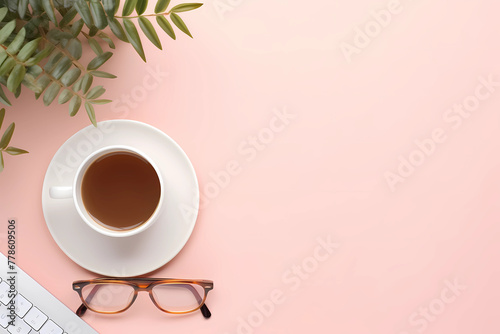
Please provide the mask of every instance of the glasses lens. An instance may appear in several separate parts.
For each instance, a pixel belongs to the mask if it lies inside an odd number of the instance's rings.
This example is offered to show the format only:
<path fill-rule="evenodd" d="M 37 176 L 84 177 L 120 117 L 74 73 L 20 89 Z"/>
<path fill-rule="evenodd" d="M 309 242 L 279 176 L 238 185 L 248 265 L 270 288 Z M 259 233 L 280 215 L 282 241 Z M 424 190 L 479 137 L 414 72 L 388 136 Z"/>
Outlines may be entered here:
<path fill-rule="evenodd" d="M 82 290 L 82 295 L 88 307 L 97 312 L 111 313 L 121 311 L 129 306 L 134 296 L 134 288 L 130 285 L 115 283 L 112 284 L 108 283 L 98 284 L 100 283 L 95 283 L 84 286 Z"/>
<path fill-rule="evenodd" d="M 204 288 L 197 284 L 177 283 L 175 284 L 162 284 L 154 286 L 152 290 L 155 301 L 159 304 L 159 306 L 165 310 L 173 312 L 188 312 L 197 309 L 203 302 L 205 294 Z"/>

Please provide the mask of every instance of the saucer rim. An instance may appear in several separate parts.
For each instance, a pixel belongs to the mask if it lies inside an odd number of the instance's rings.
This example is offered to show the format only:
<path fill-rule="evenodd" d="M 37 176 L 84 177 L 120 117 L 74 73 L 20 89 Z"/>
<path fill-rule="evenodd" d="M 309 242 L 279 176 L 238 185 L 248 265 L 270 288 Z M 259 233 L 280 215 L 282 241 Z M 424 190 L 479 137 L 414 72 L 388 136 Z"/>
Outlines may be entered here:
<path fill-rule="evenodd" d="M 192 208 L 195 212 L 188 227 L 185 239 L 179 242 L 179 246 L 171 251 L 171 255 L 165 258 L 160 265 L 151 268 L 144 271 L 138 271 L 131 275 L 121 276 L 113 274 L 114 277 L 140 276 L 154 271 L 164 266 L 175 258 L 185 246 L 189 240 L 196 224 L 199 215 L 200 197 L 200 193 L 198 179 L 193 165 L 187 154 L 175 140 L 159 129 L 149 124 L 140 121 L 124 119 L 115 119 L 102 121 L 97 123 L 98 126 L 107 123 L 120 123 L 138 125 L 146 128 L 150 131 L 153 131 L 164 137 L 179 150 L 188 163 L 189 169 L 189 174 L 193 177 L 195 193 L 193 197 L 197 199 Z M 107 272 L 95 269 L 90 266 L 84 265 L 62 246 L 60 239 L 54 234 L 53 229 L 48 222 L 47 214 L 44 208 L 45 198 L 49 195 L 44 195 L 44 189 L 49 186 L 47 182 L 49 172 L 55 163 L 54 158 L 64 147 L 68 143 L 75 137 L 79 136 L 84 130 L 95 127 L 92 124 L 79 130 L 70 137 L 62 144 L 59 147 L 52 157 L 45 174 L 42 186 L 41 197 L 42 210 L 45 222 L 53 240 L 62 252 L 75 263 L 83 269 L 90 271 L 99 275 L 107 276 L 111 275 Z M 142 238 L 141 234 L 129 236 L 126 238 Z M 95 148 L 90 154 L 97 150 Z M 114 237 L 104 236 L 107 238 L 112 238 Z"/>

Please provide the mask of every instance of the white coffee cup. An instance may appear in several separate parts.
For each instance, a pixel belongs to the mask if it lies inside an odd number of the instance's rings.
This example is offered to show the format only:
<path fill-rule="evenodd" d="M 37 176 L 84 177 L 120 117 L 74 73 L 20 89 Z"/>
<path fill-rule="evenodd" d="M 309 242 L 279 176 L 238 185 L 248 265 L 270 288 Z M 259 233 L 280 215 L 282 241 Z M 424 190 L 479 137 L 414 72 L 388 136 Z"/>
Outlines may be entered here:
<path fill-rule="evenodd" d="M 164 205 L 164 183 L 159 169 L 155 163 L 146 155 L 137 149 L 128 146 L 120 145 L 115 145 L 102 148 L 94 152 L 85 159 L 78 168 L 72 186 L 54 186 L 49 189 L 49 194 L 52 199 L 66 199 L 73 198 L 75 207 L 84 222 L 94 230 L 104 235 L 112 237 L 126 237 L 138 234 L 144 231 L 152 225 L 157 219 Z M 160 197 L 156 209 L 147 221 L 140 225 L 134 228 L 125 230 L 114 230 L 107 228 L 94 220 L 87 211 L 83 202 L 81 189 L 83 177 L 87 169 L 94 161 L 103 156 L 114 152 L 128 152 L 139 156 L 146 160 L 154 169 L 158 177 L 160 185 Z"/>

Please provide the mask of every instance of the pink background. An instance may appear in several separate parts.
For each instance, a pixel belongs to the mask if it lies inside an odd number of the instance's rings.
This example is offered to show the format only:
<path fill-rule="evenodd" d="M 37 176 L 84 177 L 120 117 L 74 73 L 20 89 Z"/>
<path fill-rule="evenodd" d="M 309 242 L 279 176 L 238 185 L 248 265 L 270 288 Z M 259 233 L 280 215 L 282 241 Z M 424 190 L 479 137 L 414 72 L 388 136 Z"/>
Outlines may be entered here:
<path fill-rule="evenodd" d="M 118 43 L 118 52 L 103 69 L 119 75 L 115 81 L 102 80 L 115 103 L 97 109 L 98 120 L 125 118 L 146 122 L 164 131 L 182 146 L 196 169 L 202 193 L 212 179 L 210 175 L 224 170 L 228 161 L 237 160 L 243 169 L 202 208 L 191 240 L 175 259 L 151 275 L 158 277 L 187 277 L 213 279 L 216 284 L 207 301 L 214 317 L 207 321 L 198 314 L 177 317 L 162 314 L 144 294 L 126 314 L 111 316 L 88 314 L 84 318 L 101 333 L 165 332 L 230 334 L 323 332 L 348 334 L 459 333 L 499 333 L 497 301 L 500 297 L 499 243 L 500 151 L 500 87 L 478 88 L 484 98 L 466 118 L 447 111 L 456 104 L 478 102 L 474 95 L 482 77 L 500 81 L 499 6 L 487 1 L 402 0 L 399 7 L 389 1 L 318 1 L 210 0 L 198 11 L 182 15 L 196 39 L 181 36 L 174 42 L 161 33 L 165 51 L 158 51 L 145 40 L 148 63 L 144 64 L 129 45 Z M 55 244 L 44 222 L 41 205 L 41 186 L 50 159 L 67 138 L 90 123 L 83 111 L 71 120 L 65 106 L 44 107 L 26 91 L 7 112 L 6 122 L 17 122 L 12 144 L 30 151 L 29 155 L 5 158 L 6 170 L 0 175 L 2 232 L 9 216 L 19 219 L 19 265 L 73 310 L 80 304 L 70 285 L 73 280 L 96 277 L 71 261 Z M 266 132 L 275 111 L 285 109 L 296 117 L 251 159 L 237 149 L 251 137 Z M 397 171 L 401 158 L 418 163 L 391 189 L 384 174 Z M 168 73 L 153 90 L 140 88 L 149 68 Z M 435 128 L 441 131 L 441 143 L 428 144 L 425 156 L 414 142 L 431 138 Z M 317 238 L 329 238 L 339 244 L 332 254 L 319 253 Z M 381 29 L 371 13 L 390 7 L 394 12 Z M 280 293 L 282 298 L 262 315 L 256 305 Z M 340 48 L 357 41 L 361 46 L 348 62 Z M 367 25 L 373 30 L 370 43 L 355 34 Z M 310 272 L 299 276 L 290 271 L 294 265 Z M 126 104 L 123 94 L 130 95 L 132 103 Z M 449 286 L 458 283 L 459 289 L 449 290 Z M 222 12 L 215 5 L 232 9 Z M 321 261 L 314 260 L 315 250 Z"/>

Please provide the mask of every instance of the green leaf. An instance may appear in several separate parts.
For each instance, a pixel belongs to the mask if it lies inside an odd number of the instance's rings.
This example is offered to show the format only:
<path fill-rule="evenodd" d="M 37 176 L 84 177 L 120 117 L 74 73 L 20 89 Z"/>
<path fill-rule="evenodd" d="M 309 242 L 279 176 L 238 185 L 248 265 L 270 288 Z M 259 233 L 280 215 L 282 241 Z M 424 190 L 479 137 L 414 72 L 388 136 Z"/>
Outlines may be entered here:
<path fill-rule="evenodd" d="M 59 104 L 63 104 L 69 101 L 73 95 L 73 92 L 70 90 L 68 89 L 64 89 L 59 96 L 58 101 Z"/>
<path fill-rule="evenodd" d="M 157 34 L 153 26 L 149 20 L 145 17 L 140 16 L 142 17 L 139 17 L 139 24 L 142 30 L 146 36 L 155 46 L 161 50 L 162 46 Z"/>
<path fill-rule="evenodd" d="M 103 51 L 101 47 L 97 41 L 93 38 L 89 38 L 88 41 L 89 45 L 96 55 L 100 55 L 103 54 Z"/>
<path fill-rule="evenodd" d="M 88 70 L 94 70 L 98 68 L 104 64 L 113 54 L 110 52 L 106 52 L 96 57 L 88 64 L 87 69 Z"/>
<path fill-rule="evenodd" d="M 113 79 L 118 77 L 110 73 L 102 71 L 93 71 L 91 72 L 94 76 L 104 78 L 108 78 Z"/>
<path fill-rule="evenodd" d="M 168 21 L 164 16 L 157 16 L 156 19 L 158 24 L 171 38 L 175 40 L 176 38 L 175 32 L 174 31 L 171 25 Z"/>
<path fill-rule="evenodd" d="M 102 39 L 102 40 L 108 43 L 108 45 L 111 49 L 115 49 L 115 45 L 113 41 L 106 33 L 102 32 L 97 35 Z"/>
<path fill-rule="evenodd" d="M 58 25 L 56 17 L 53 6 L 52 5 L 50 0 L 41 0 L 41 2 L 42 6 L 49 18 L 56 26 Z"/>
<path fill-rule="evenodd" d="M 26 61 L 36 50 L 41 40 L 41 36 L 27 43 L 22 47 L 17 56 L 18 60 L 22 62 Z"/>
<path fill-rule="evenodd" d="M 84 23 L 83 19 L 80 19 L 76 21 L 72 24 L 70 31 L 72 35 L 76 38 L 79 35 L 84 24 Z"/>
<path fill-rule="evenodd" d="M 4 168 L 3 152 L 4 151 L 0 151 L 0 172 L 2 172 Z"/>
<path fill-rule="evenodd" d="M 40 0 L 29 0 L 29 2 L 35 13 L 39 13 L 43 12 L 43 8 Z"/>
<path fill-rule="evenodd" d="M 80 15 L 86 25 L 90 28 L 94 25 L 91 13 L 86 1 L 84 0 L 77 0 L 74 4 L 74 6 L 77 11 Z"/>
<path fill-rule="evenodd" d="M 69 70 L 62 76 L 61 81 L 62 84 L 67 87 L 71 86 L 80 76 L 81 74 L 81 70 L 78 68 L 73 68 Z"/>
<path fill-rule="evenodd" d="M 70 38 L 64 39 L 63 38 L 60 42 L 61 47 L 66 48 L 67 44 L 68 44 L 69 40 L 73 39 L 73 36 L 69 33 L 67 33 L 69 37 Z"/>
<path fill-rule="evenodd" d="M 59 23 L 59 26 L 62 28 L 66 26 L 68 24 L 76 17 L 77 11 L 74 7 L 71 7 L 69 10 L 63 17 Z"/>
<path fill-rule="evenodd" d="M 170 16 L 171 19 L 174 24 L 183 32 L 192 38 L 192 36 L 184 22 L 177 14 L 173 13 L 171 13 Z"/>
<path fill-rule="evenodd" d="M 180 4 L 173 7 L 170 11 L 172 13 L 182 12 L 189 11 L 196 9 L 202 6 L 204 4 L 202 3 L 186 3 L 184 4 Z"/>
<path fill-rule="evenodd" d="M 39 24 L 39 26 L 48 31 L 50 27 L 50 23 L 49 25 L 50 20 L 47 19 L 46 15 L 43 15 L 43 13 L 42 13 L 43 19 L 40 19 Z"/>
<path fill-rule="evenodd" d="M 5 94 L 3 90 L 0 85 L 0 102 L 4 104 L 4 105 L 11 106 L 11 103 Z M 1 122 L 0 125 L 1 127 Z"/>
<path fill-rule="evenodd" d="M 82 84 L 81 85 L 82 91 L 85 95 L 91 86 L 93 81 L 93 77 L 91 74 L 87 73 L 83 76 Z"/>
<path fill-rule="evenodd" d="M 0 22 L 3 21 L 3 20 L 8 12 L 8 8 L 7 7 L 4 7 L 0 8 Z"/>
<path fill-rule="evenodd" d="M 106 13 L 110 19 L 112 19 L 114 18 L 115 8 L 115 0 L 102 0 L 103 6 Z"/>
<path fill-rule="evenodd" d="M 0 49 L 0 65 L 3 64 L 4 60 L 8 57 L 8 55 L 5 51 L 5 49 L 1 48 Z"/>
<path fill-rule="evenodd" d="M 8 6 L 6 7 L 10 10 L 9 11 L 14 13 L 17 12 L 17 0 L 6 0 L 2 1 L 2 4 L 5 3 L 4 6 Z"/>
<path fill-rule="evenodd" d="M 146 58 L 144 52 L 140 38 L 136 28 L 133 22 L 129 19 L 124 19 L 124 25 L 126 34 L 128 39 L 134 48 L 141 57 L 142 58 L 144 62 L 146 62 Z"/>
<path fill-rule="evenodd" d="M 82 54 L 82 45 L 80 41 L 76 38 L 72 39 L 71 39 L 66 46 L 66 49 L 70 54 L 73 58 L 77 60 L 81 58 Z"/>
<path fill-rule="evenodd" d="M 72 89 L 74 92 L 78 92 L 82 87 L 82 83 L 83 83 L 84 76 L 82 77 L 81 77 L 76 81 L 72 87 Z"/>
<path fill-rule="evenodd" d="M 47 45 L 46 45 L 45 49 L 39 52 L 33 57 L 27 60 L 25 64 L 27 66 L 32 66 L 36 65 L 43 59 L 44 59 L 53 51 L 54 47 L 53 45 L 49 44 Z"/>
<path fill-rule="evenodd" d="M 28 8 L 28 0 L 19 0 L 18 3 L 18 13 L 20 18 L 23 20 Z M 1 21 L 4 18 L 0 19 L 0 20 Z M 0 15 L 1 17 L 1 13 Z"/>
<path fill-rule="evenodd" d="M 137 2 L 135 8 L 138 15 L 142 15 L 145 11 L 147 7 L 148 1 L 149 0 L 137 0 Z"/>
<path fill-rule="evenodd" d="M 30 19 L 26 19 L 27 23 L 23 26 L 26 30 L 26 35 L 28 40 L 30 40 L 36 37 L 38 37 L 39 33 L 39 26 L 41 26 L 42 22 L 42 18 L 40 17 L 35 17 Z"/>
<path fill-rule="evenodd" d="M 24 43 L 25 39 L 26 31 L 27 30 L 23 27 L 17 34 L 13 41 L 11 42 L 6 50 L 6 52 L 12 55 L 16 55 L 17 54 Z"/>
<path fill-rule="evenodd" d="M 36 65 L 32 65 L 34 66 L 29 66 L 26 71 L 26 74 L 30 74 L 36 78 L 37 77 L 41 74 L 42 74 L 43 70 L 40 66 Z"/>
<path fill-rule="evenodd" d="M 16 64 L 15 60 L 12 58 L 10 57 L 6 59 L 0 67 L 0 76 L 2 76 L 10 72 L 12 69 Z"/>
<path fill-rule="evenodd" d="M 116 15 L 119 9 L 120 1 L 121 0 L 116 0 L 114 6 L 114 14 Z"/>
<path fill-rule="evenodd" d="M 108 23 L 114 35 L 121 40 L 125 42 L 129 42 L 129 41 L 126 36 L 125 32 L 123 28 L 119 22 L 116 18 L 112 19 L 108 19 Z"/>
<path fill-rule="evenodd" d="M 155 13 L 160 13 L 164 12 L 167 8 L 170 2 L 170 0 L 158 0 L 155 7 Z"/>
<path fill-rule="evenodd" d="M 105 99 L 100 99 L 98 100 L 93 100 L 89 101 L 90 103 L 95 104 L 101 105 L 104 104 L 111 103 L 112 101 L 113 100 Z"/>
<path fill-rule="evenodd" d="M 89 36 L 93 37 L 94 36 L 99 32 L 99 30 L 96 26 L 92 26 L 89 30 Z"/>
<path fill-rule="evenodd" d="M 14 30 L 16 26 L 16 20 L 14 19 L 8 23 L 1 29 L 0 30 L 0 44 L 4 44 L 4 43 L 8 38 Z"/>
<path fill-rule="evenodd" d="M 107 26 L 107 20 L 106 15 L 100 1 L 92 0 L 90 0 L 90 7 L 96 27 L 102 30 L 103 29 Z"/>
<path fill-rule="evenodd" d="M 70 33 L 61 31 L 57 29 L 51 29 L 47 34 L 47 39 L 54 44 L 56 44 L 60 43 L 64 46 L 67 41 L 73 38 L 73 35 Z"/>
<path fill-rule="evenodd" d="M 21 92 L 21 90 L 22 86 L 20 84 L 14 93 L 15 98 L 18 98 L 20 96 Z"/>
<path fill-rule="evenodd" d="M 61 88 L 58 83 L 55 82 L 54 81 L 44 93 L 43 102 L 45 106 L 49 106 L 53 101 L 59 92 L 60 88 Z"/>
<path fill-rule="evenodd" d="M 133 11 L 137 3 L 137 0 L 126 0 L 122 11 L 122 16 L 129 16 Z"/>
<path fill-rule="evenodd" d="M 21 83 L 26 73 L 26 68 L 21 64 L 16 64 L 12 71 L 11 72 L 7 80 L 7 88 L 12 92 L 16 92 L 16 91 Z"/>
<path fill-rule="evenodd" d="M 70 101 L 69 106 L 69 115 L 72 117 L 76 115 L 81 105 L 81 99 L 79 96 L 75 95 Z"/>
<path fill-rule="evenodd" d="M 43 70 L 40 66 L 36 65 L 32 65 L 34 66 L 29 66 L 27 69 L 27 74 L 29 74 L 36 78 L 37 77 L 43 72 Z"/>
<path fill-rule="evenodd" d="M 97 123 L 95 115 L 95 113 L 93 105 L 88 102 L 85 102 L 85 108 L 89 117 L 89 118 L 94 126 L 97 127 Z"/>
<path fill-rule="evenodd" d="M 72 61 L 67 57 L 64 57 L 55 67 L 51 74 L 56 80 L 59 80 L 64 73 L 66 73 L 72 65 Z"/>
<path fill-rule="evenodd" d="M 48 76 L 44 74 L 37 80 L 37 83 L 41 89 L 40 93 L 36 93 L 35 95 L 36 99 L 38 99 L 42 93 L 51 81 L 51 80 Z"/>
<path fill-rule="evenodd" d="M 50 73 L 54 67 L 59 61 L 62 57 L 64 55 L 60 52 L 56 51 L 57 52 L 52 53 L 47 62 L 44 66 L 43 68 L 44 68 L 46 72 Z"/>
<path fill-rule="evenodd" d="M 10 146 L 12 147 L 7 147 L 5 150 L 5 152 L 9 154 L 15 156 L 13 155 L 18 155 L 30 153 L 28 151 L 14 147 Z"/>
<path fill-rule="evenodd" d="M 8 145 L 9 144 L 15 129 L 15 123 L 11 123 L 8 128 L 7 128 L 0 141 L 0 149 L 5 149 Z"/>
<path fill-rule="evenodd" d="M 90 100 L 95 99 L 99 97 L 103 94 L 104 94 L 106 90 L 102 87 L 104 86 L 97 86 L 93 88 L 92 88 L 85 97 Z"/>
<path fill-rule="evenodd" d="M 27 87 L 31 90 L 36 94 L 39 93 L 43 92 L 42 91 L 41 87 L 38 85 L 36 80 L 34 76 L 31 74 L 27 72 L 23 79 L 22 84 Z"/>
<path fill-rule="evenodd" d="M 1 127 L 2 126 L 5 115 L 5 108 L 1 108 L 0 111 L 0 129 Z"/>

